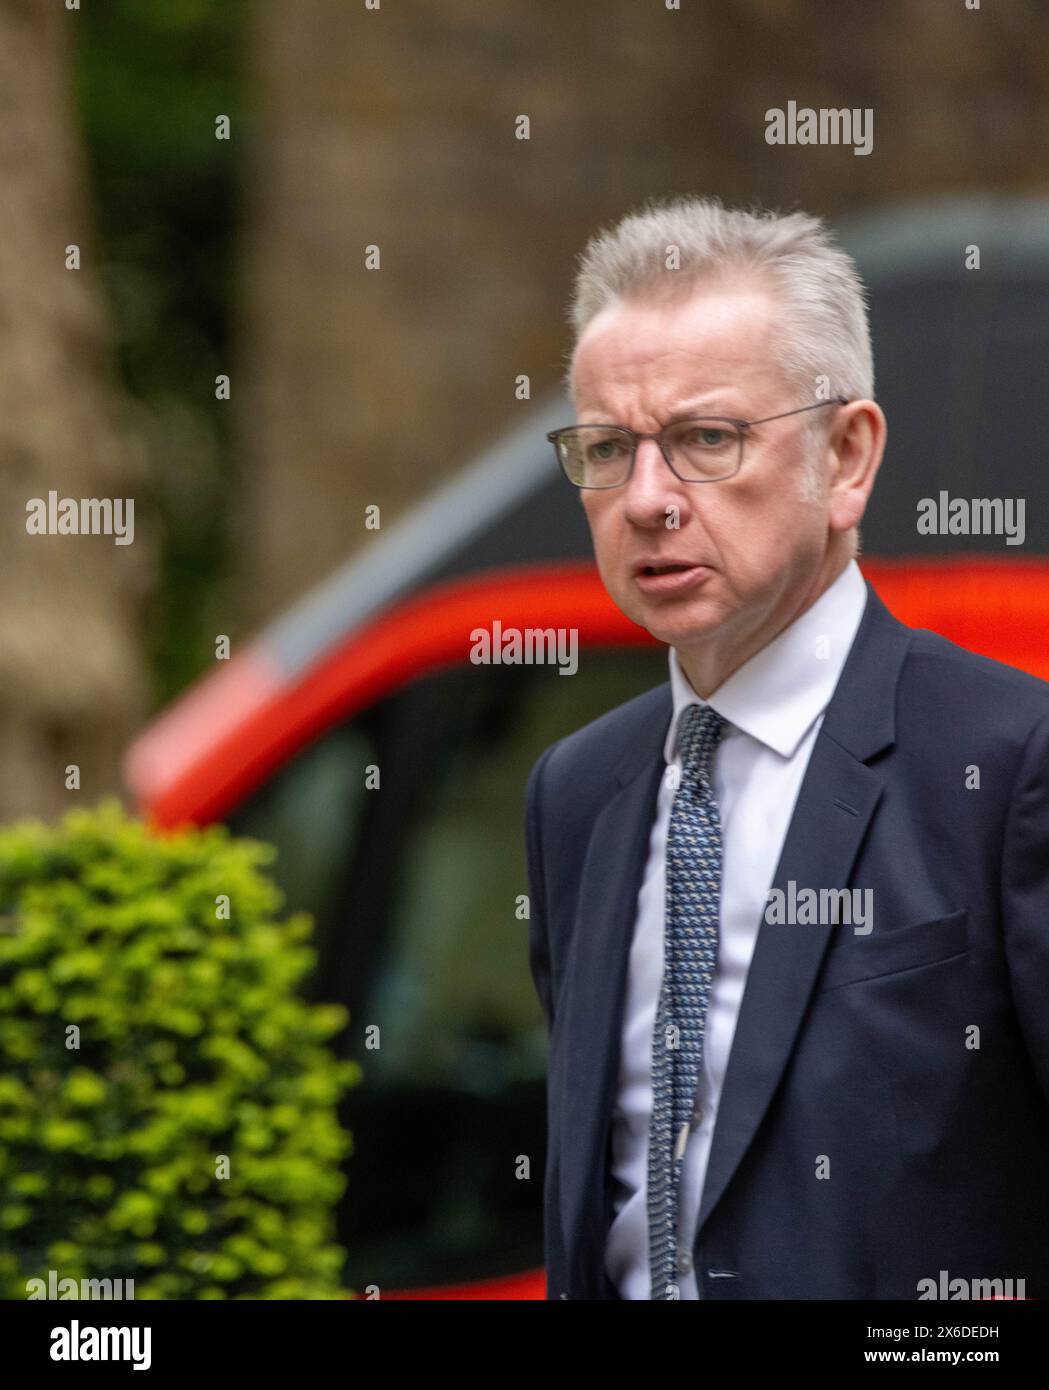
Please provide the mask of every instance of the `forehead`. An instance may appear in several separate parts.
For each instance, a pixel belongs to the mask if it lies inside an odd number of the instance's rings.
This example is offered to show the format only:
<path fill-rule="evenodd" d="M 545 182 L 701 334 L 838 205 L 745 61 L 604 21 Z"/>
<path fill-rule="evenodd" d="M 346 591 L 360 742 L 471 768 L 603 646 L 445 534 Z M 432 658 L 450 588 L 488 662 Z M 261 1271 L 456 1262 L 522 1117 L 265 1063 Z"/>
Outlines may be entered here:
<path fill-rule="evenodd" d="M 626 407 L 660 410 L 698 394 L 750 390 L 782 377 L 774 351 L 775 325 L 781 313 L 769 288 L 757 284 L 720 284 L 698 288 L 686 297 L 665 301 L 637 298 L 610 306 L 593 319 L 581 337 L 573 358 L 572 388 L 579 409 Z"/>

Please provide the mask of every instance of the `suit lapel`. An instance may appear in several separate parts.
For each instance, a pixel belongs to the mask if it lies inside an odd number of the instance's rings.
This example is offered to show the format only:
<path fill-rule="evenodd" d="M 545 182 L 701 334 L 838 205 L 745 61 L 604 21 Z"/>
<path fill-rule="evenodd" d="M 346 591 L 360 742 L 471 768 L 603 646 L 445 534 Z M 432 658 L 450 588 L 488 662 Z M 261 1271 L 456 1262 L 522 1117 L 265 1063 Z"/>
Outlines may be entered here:
<path fill-rule="evenodd" d="M 628 753 L 615 777 L 618 789 L 597 817 L 586 853 L 560 1011 L 566 1025 L 559 1047 L 568 1064 L 560 1120 L 561 1146 L 561 1209 L 565 1247 L 576 1270 L 602 1269 L 606 1182 L 605 1146 L 618 1076 L 627 968 L 642 876 L 664 763 L 661 750 L 672 708 L 669 684 L 663 704 Z"/>
<path fill-rule="evenodd" d="M 909 631 L 892 618 L 868 584 L 867 608 L 809 759 L 772 885 L 786 893 L 791 879 L 799 888 L 845 888 L 882 789 L 882 777 L 866 761 L 892 744 L 897 681 L 909 641 Z M 829 925 L 785 926 L 761 922 L 731 1048 L 717 1116 L 698 1219 L 697 1236 L 736 1171 L 763 1118 L 793 1048 L 833 927 Z"/>
<path fill-rule="evenodd" d="M 833 925 L 773 925 L 762 921 L 750 966 L 723 1085 L 701 1203 L 697 1234 L 737 1168 L 762 1119 L 789 1058 Z M 787 892 L 791 879 L 800 889 L 845 887 L 860 844 L 881 791 L 881 777 L 821 734 L 817 737 L 772 886 Z"/>

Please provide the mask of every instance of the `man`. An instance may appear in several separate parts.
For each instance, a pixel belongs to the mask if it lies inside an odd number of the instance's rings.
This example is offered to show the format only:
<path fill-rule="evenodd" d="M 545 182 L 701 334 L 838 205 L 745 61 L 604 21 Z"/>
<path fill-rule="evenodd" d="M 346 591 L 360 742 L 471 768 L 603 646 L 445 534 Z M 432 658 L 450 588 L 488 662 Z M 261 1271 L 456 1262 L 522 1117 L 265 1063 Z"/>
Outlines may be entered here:
<path fill-rule="evenodd" d="M 531 969 L 550 1030 L 545 1226 L 548 1298 L 916 1299 L 944 1287 L 1049 1295 L 1049 685 L 895 621 L 857 570 L 858 528 L 883 455 L 886 421 L 875 401 L 865 299 L 855 268 L 815 218 L 741 212 L 694 199 L 650 205 L 590 242 L 577 275 L 570 382 L 578 425 L 552 434 L 565 475 L 580 490 L 603 583 L 623 612 L 669 646 L 670 680 L 548 748 L 534 766 L 526 794 Z"/>

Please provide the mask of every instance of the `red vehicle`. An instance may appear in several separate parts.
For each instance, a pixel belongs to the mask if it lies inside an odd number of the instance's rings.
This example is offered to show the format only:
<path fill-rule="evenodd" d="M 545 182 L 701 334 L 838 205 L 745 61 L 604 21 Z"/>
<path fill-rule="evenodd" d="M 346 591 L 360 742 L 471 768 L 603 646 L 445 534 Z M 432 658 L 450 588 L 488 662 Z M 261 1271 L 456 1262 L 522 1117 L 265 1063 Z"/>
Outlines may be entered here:
<path fill-rule="evenodd" d="M 161 827 L 218 820 L 278 845 L 276 873 L 291 909 L 314 914 L 319 961 L 310 992 L 351 1009 L 344 1050 L 364 1067 L 364 1080 L 347 1098 L 343 1117 L 355 1137 L 337 1235 L 348 1250 L 347 1285 L 379 1284 L 384 1297 L 541 1298 L 545 1030 L 528 969 L 522 813 L 526 773 L 546 745 L 667 676 L 666 651 L 615 609 L 597 577 L 579 499 L 560 477 L 545 432 L 572 420 L 572 406 L 560 396 L 532 410 L 514 432 L 163 712 L 128 750 L 126 781 L 141 809 Z M 946 207 L 857 224 L 843 235 L 869 283 L 880 398 L 890 419 L 889 450 L 863 531 L 863 570 L 897 617 L 1049 679 L 1049 507 L 1044 506 L 1041 406 L 1049 330 L 1049 218 L 1022 204 L 957 210 Z M 1028 497 L 1025 544 L 1012 550 L 1000 536 L 919 535 L 916 504 L 943 489 L 960 497 Z M 554 665 L 474 664 L 472 632 L 505 627 L 578 629 L 579 669 L 565 680 Z M 974 240 L 997 267 L 977 284 L 964 279 L 959 248 Z M 381 1026 L 381 1049 L 363 1047 L 368 1024 Z"/>

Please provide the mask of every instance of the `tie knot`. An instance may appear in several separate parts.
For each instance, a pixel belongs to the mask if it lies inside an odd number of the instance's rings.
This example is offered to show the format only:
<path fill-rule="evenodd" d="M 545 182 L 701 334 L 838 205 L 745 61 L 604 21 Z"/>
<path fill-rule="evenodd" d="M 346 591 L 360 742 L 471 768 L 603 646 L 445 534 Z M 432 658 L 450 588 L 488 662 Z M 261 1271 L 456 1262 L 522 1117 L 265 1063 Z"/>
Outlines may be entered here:
<path fill-rule="evenodd" d="M 688 706 L 682 715 L 678 738 L 678 745 L 681 757 L 683 774 L 686 779 L 710 780 L 710 768 L 714 751 L 719 741 L 725 720 L 711 706 L 692 703 Z"/>

